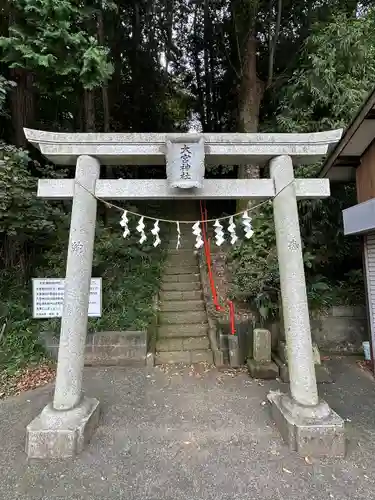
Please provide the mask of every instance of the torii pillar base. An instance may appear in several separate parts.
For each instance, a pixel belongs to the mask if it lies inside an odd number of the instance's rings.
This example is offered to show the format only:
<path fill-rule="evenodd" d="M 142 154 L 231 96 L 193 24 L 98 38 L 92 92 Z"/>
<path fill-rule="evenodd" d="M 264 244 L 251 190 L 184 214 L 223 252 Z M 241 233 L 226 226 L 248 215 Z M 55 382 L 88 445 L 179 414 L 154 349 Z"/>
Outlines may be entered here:
<path fill-rule="evenodd" d="M 327 405 L 322 399 L 316 407 L 303 407 L 296 402 L 288 395 L 277 392 L 270 392 L 267 397 L 270 403 L 272 417 L 283 439 L 291 451 L 295 451 L 300 455 L 306 457 L 345 457 L 346 444 L 344 422 L 342 418 Z"/>
<path fill-rule="evenodd" d="M 73 457 L 82 452 L 85 445 L 90 439 L 98 424 L 99 416 L 99 401 L 94 398 L 88 398 L 84 397 L 79 405 L 73 409 L 65 411 L 61 411 L 53 409 L 52 404 L 47 405 L 37 417 L 27 426 L 26 435 L 26 451 L 28 458 L 47 459 L 61 459 Z"/>

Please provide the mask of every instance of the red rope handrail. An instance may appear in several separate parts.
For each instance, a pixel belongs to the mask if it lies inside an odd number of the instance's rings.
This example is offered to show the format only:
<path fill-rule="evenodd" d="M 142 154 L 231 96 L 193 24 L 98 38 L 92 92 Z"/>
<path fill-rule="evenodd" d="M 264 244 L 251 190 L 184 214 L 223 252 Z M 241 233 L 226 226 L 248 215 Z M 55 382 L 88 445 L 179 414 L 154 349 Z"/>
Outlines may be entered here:
<path fill-rule="evenodd" d="M 204 247 L 206 260 L 208 271 L 209 278 L 211 291 L 215 308 L 218 311 L 222 310 L 218 300 L 217 293 L 214 281 L 212 270 L 211 254 L 210 249 L 210 245 L 209 241 L 207 237 L 207 227 L 204 221 L 205 217 L 204 211 L 207 211 L 203 207 L 202 201 L 200 201 L 200 205 L 202 225 L 202 231 L 204 243 Z"/>
<path fill-rule="evenodd" d="M 203 237 L 205 254 L 208 272 L 211 291 L 215 308 L 218 311 L 222 311 L 224 308 L 220 306 L 218 298 L 215 284 L 212 270 L 212 266 L 210 244 L 210 240 L 207 236 L 207 223 L 205 223 L 205 219 L 207 221 L 208 217 L 207 210 L 206 206 L 200 200 L 200 206 L 202 225 L 202 233 Z M 235 326 L 235 313 L 233 301 L 229 300 L 228 301 L 230 321 L 230 330 L 232 335 L 235 335 L 236 331 Z"/>
<path fill-rule="evenodd" d="M 229 300 L 228 301 L 230 317 L 230 330 L 232 335 L 234 335 L 236 334 L 235 323 L 235 314 L 234 305 L 233 301 Z"/>

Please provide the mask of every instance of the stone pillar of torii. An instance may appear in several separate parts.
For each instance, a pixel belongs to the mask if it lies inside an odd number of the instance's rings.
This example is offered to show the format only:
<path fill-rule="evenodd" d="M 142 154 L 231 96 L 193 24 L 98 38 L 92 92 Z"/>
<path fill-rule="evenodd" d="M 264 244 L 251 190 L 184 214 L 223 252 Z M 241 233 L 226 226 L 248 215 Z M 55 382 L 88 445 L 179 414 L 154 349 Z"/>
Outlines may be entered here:
<path fill-rule="evenodd" d="M 75 167 L 75 177 L 71 179 L 41 179 L 38 183 L 38 197 L 54 200 L 73 199 L 66 273 L 65 290 L 54 398 L 27 427 L 26 452 L 30 458 L 69 457 L 79 453 L 97 425 L 99 416 L 99 400 L 82 395 L 84 358 L 97 205 L 96 197 L 104 200 L 193 199 L 273 199 L 274 215 L 284 323 L 290 372 L 290 395 L 272 391 L 268 396 L 273 417 L 284 439 L 292 449 L 306 456 L 342 456 L 345 451 L 344 422 L 324 401 L 319 399 L 315 374 L 297 203 L 298 199 L 326 198 L 330 195 L 329 181 L 325 179 L 294 179 L 294 166 L 314 163 L 322 159 L 341 136 L 342 130 L 307 134 L 176 134 L 54 133 L 25 129 L 26 138 L 38 148 L 44 156 L 55 164 Z M 232 180 L 203 180 L 188 190 L 189 185 L 181 186 L 173 180 L 103 180 L 99 178 L 101 165 L 160 165 L 165 163 L 167 152 L 188 145 L 199 144 L 203 152 L 203 165 L 223 164 L 227 165 L 254 164 L 270 166 L 270 179 Z M 181 178 L 186 183 L 188 165 L 184 159 Z"/>

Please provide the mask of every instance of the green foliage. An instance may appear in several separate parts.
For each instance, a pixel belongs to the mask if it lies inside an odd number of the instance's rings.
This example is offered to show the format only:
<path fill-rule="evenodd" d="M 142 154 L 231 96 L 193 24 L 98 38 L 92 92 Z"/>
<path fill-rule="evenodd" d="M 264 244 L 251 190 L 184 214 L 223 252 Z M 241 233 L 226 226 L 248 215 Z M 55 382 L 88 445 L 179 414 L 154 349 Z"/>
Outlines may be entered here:
<path fill-rule="evenodd" d="M 36 255 L 40 253 L 53 237 L 64 214 L 60 206 L 54 206 L 41 200 L 36 197 L 37 180 L 30 171 L 34 170 L 37 174 L 41 166 L 36 162 L 31 161 L 26 151 L 0 143 L 0 274 L 5 273 L 7 281 L 12 272 L 21 282 L 29 272 L 31 263 Z M 55 172 L 47 165 L 44 170 L 50 177 L 55 178 L 64 175 L 64 171 Z"/>
<path fill-rule="evenodd" d="M 19 245 L 30 239 L 36 244 L 35 238 L 37 234 L 44 239 L 56 229 L 56 221 L 62 214 L 60 209 L 52 206 L 35 196 L 37 188 L 37 179 L 31 175 L 29 164 L 30 159 L 26 151 L 0 143 L 0 190 L 2 194 L 0 200 L 0 236 L 16 238 Z M 39 165 L 35 164 L 36 170 Z"/>
<path fill-rule="evenodd" d="M 285 86 L 276 120 L 278 129 L 283 132 L 325 130 L 346 125 L 357 111 L 367 93 L 373 86 L 375 79 L 375 45 L 370 41 L 375 28 L 375 10 L 370 10 L 362 17 L 349 16 L 345 13 L 339 13 L 328 23 L 315 25 L 311 34 L 307 39 L 295 70 Z M 342 226 L 342 210 L 356 203 L 355 185 L 331 185 L 331 197 L 326 200 L 309 200 L 299 202 L 299 210 L 308 296 L 311 309 L 326 309 L 333 304 L 364 303 L 364 288 L 361 264 L 361 251 L 358 239 L 344 237 Z M 280 286 L 274 234 L 272 210 L 267 205 L 254 219 L 255 236 L 251 240 L 242 244 L 232 252 L 231 258 L 234 271 L 233 294 L 241 300 L 247 300 L 264 320 L 277 311 Z M 320 165 L 296 169 L 296 177 L 316 176 Z M 274 118 L 267 126 L 273 127 L 275 122 Z"/>
<path fill-rule="evenodd" d="M 253 237 L 249 240 L 244 240 L 237 246 L 233 250 L 230 255 L 231 264 L 233 275 L 233 282 L 232 293 L 239 301 L 249 302 L 251 307 L 259 312 L 260 316 L 265 319 L 276 312 L 278 302 L 279 284 L 278 262 L 277 262 L 275 234 L 273 223 L 272 206 L 271 203 L 262 207 L 261 212 L 257 213 L 253 218 L 252 224 L 254 231 Z"/>
<path fill-rule="evenodd" d="M 354 203 L 355 195 L 352 187 L 336 186 L 333 190 L 332 197 L 326 200 L 303 201 L 299 202 L 299 210 L 305 269 L 309 302 L 312 309 L 325 309 L 334 304 L 364 304 L 364 287 L 361 269 L 361 257 L 359 240 L 346 238 L 342 229 L 341 213 L 346 203 Z M 277 312 L 280 289 L 279 276 L 272 208 L 270 203 L 253 216 L 254 236 L 249 241 L 244 241 L 231 252 L 230 257 L 233 273 L 233 281 L 232 294 L 238 299 L 249 303 L 253 310 L 258 311 L 261 318 L 265 320 Z"/>
<path fill-rule="evenodd" d="M 164 258 L 164 250 L 159 248 L 155 249 L 150 242 L 140 246 L 135 231 L 135 221 L 129 225 L 132 229 L 132 235 L 125 241 L 122 237 L 120 229 L 115 234 L 109 228 L 102 228 L 99 232 L 95 249 L 93 269 L 93 276 L 101 276 L 103 280 L 103 316 L 95 320 L 90 320 L 90 329 L 98 331 L 109 330 L 123 330 L 131 328 L 144 329 L 148 327 L 154 313 L 153 300 L 159 288 L 161 270 Z"/>
<path fill-rule="evenodd" d="M 26 305 L 30 300 L 30 287 L 24 288 L 17 283 L 13 283 L 9 280 L 4 280 L 4 276 L 1 274 L 1 293 L 4 298 L 0 310 L 0 328 L 4 328 L 4 332 L 0 344 L 0 372 L 4 371 L 11 376 L 19 369 L 29 363 L 37 362 L 45 357 L 45 352 L 38 338 L 38 324 L 30 319 L 31 308 Z"/>
<path fill-rule="evenodd" d="M 282 0 L 278 34 L 276 2 L 240 0 L 189 2 L 185 0 L 134 0 L 130 2 L 58 0 L 9 0 L 0 10 L 0 80 L 0 137 L 21 144 L 23 126 L 57 131 L 108 130 L 119 131 L 162 132 L 186 130 L 189 117 L 198 117 L 205 132 L 236 130 L 241 82 L 248 73 L 246 64 L 247 42 L 252 35 L 258 40 L 256 72 L 265 88 L 260 111 L 260 129 L 270 131 L 311 131 L 343 126 L 349 121 L 375 80 L 375 65 L 373 36 L 375 24 L 371 1 L 335 0 Z M 35 276 L 64 276 L 70 209 L 64 204 L 47 204 L 35 198 L 36 178 L 64 176 L 65 172 L 32 161 L 38 154 L 0 145 L 0 159 L 5 158 L 5 165 L 0 166 L 0 287 L 4 309 L 0 315 L 8 326 L 1 346 L 10 370 L 42 354 L 37 339 L 41 329 L 58 331 L 59 321 L 31 321 L 30 316 L 30 277 Z M 332 198 L 326 201 L 299 202 L 310 303 L 317 309 L 352 297 L 362 301 L 363 293 L 361 279 L 358 241 L 345 238 L 342 233 L 341 209 L 355 202 L 353 187 L 333 188 Z M 103 277 L 104 316 L 90 322 L 90 329 L 144 328 L 152 314 L 152 297 L 157 287 L 163 254 L 151 247 L 140 249 L 133 238 L 124 242 L 118 231 L 98 225 L 93 275 Z M 234 271 L 234 293 L 241 299 L 250 301 L 265 317 L 275 311 L 279 282 L 271 208 L 267 206 L 254 218 L 255 236 L 235 249 L 232 256 Z M 228 167 L 222 166 L 211 171 L 211 175 L 228 175 Z M 111 173 L 115 177 L 123 176 L 123 167 L 113 167 Z M 298 176 L 311 176 L 314 168 L 308 166 Z M 141 169 L 132 168 L 132 177 L 142 177 Z M 275 41 L 274 62 L 269 56 Z M 82 93 L 82 88 L 100 91 Z M 269 78 L 270 65 L 274 74 Z"/>
<path fill-rule="evenodd" d="M 37 361 L 45 355 L 40 340 L 43 331 L 58 333 L 60 320 L 33 320 L 31 306 L 31 277 L 63 277 L 65 273 L 66 254 L 69 230 L 69 214 L 65 212 L 60 204 L 51 204 L 36 198 L 37 180 L 31 172 L 38 174 L 41 167 L 37 162 L 31 162 L 27 152 L 12 146 L 0 145 L 0 190 L 2 194 L 0 202 L 0 292 L 2 299 L 0 307 L 0 333 L 5 324 L 4 334 L 0 340 L 0 369 L 12 374 L 28 362 Z M 153 298 L 157 290 L 164 253 L 160 248 L 156 249 L 150 243 L 139 247 L 135 230 L 136 220 L 131 220 L 132 237 L 123 240 L 118 218 L 109 220 L 107 228 L 98 223 L 94 256 L 93 275 L 103 278 L 103 316 L 99 319 L 89 319 L 90 329 L 112 330 L 132 328 L 141 329 L 147 327 L 153 315 Z M 67 173 L 63 170 L 57 171 L 46 165 L 42 168 L 44 175 L 50 178 L 62 177 Z"/>
<path fill-rule="evenodd" d="M 311 35 L 307 39 L 297 66 L 286 86 L 277 118 L 278 124 L 282 131 L 301 131 L 328 130 L 333 128 L 346 126 L 363 101 L 367 94 L 373 88 L 375 79 L 375 45 L 372 40 L 375 29 L 375 10 L 370 10 L 367 14 L 361 17 L 349 17 L 342 13 L 335 16 L 331 23 L 316 24 Z"/>
<path fill-rule="evenodd" d="M 76 2 L 69 0 L 13 0 L 11 3 L 14 10 L 15 23 L 9 27 L 9 36 L 0 36 L 0 48 L 3 54 L 2 60 L 8 64 L 10 68 L 20 68 L 35 71 L 43 71 L 47 74 L 63 76 L 69 83 L 76 78 L 85 88 L 92 89 L 107 81 L 113 72 L 113 66 L 108 60 L 108 48 L 100 46 L 96 38 L 89 35 L 86 28 L 91 24 L 90 14 Z"/>
<path fill-rule="evenodd" d="M 7 111 L 6 106 L 7 95 L 11 88 L 15 86 L 15 83 L 6 79 L 3 75 L 0 74 L 0 117 L 7 117 L 8 115 Z"/>
<path fill-rule="evenodd" d="M 99 224 L 97 229 L 92 276 L 102 277 L 103 295 L 103 313 L 100 319 L 89 318 L 89 331 L 106 331 L 147 328 L 154 314 L 153 299 L 159 287 L 160 275 L 164 259 L 164 249 L 156 249 L 150 244 L 139 247 L 135 233 L 125 241 L 122 236 L 117 218 L 112 224 L 117 226 L 114 230 Z M 0 342 L 0 371 L 5 370 L 9 373 L 13 373 L 27 363 L 39 360 L 45 355 L 42 345 L 43 332 L 59 334 L 60 320 L 33 320 L 31 306 L 31 284 L 29 278 L 20 283 L 13 272 L 2 271 L 0 275 L 0 292 L 3 298 L 3 303 L 0 309 L 0 331 L 3 324 L 6 324 L 5 334 Z M 62 277 L 65 273 L 66 252 L 68 237 L 68 228 L 64 221 L 59 227 L 53 245 L 39 258 L 39 266 L 33 270 L 33 277 Z"/>

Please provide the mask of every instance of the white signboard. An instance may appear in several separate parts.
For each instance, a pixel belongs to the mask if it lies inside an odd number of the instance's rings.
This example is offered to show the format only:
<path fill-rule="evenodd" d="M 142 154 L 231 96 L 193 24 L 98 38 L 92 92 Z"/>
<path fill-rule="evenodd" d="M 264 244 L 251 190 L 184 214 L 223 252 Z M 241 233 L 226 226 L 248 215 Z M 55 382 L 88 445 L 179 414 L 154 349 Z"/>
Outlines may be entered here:
<path fill-rule="evenodd" d="M 33 288 L 33 318 L 57 318 L 62 316 L 64 296 L 64 289 L 65 279 L 35 279 L 32 280 Z M 91 278 L 91 284 L 88 315 L 90 317 L 100 317 L 102 313 L 102 302 L 101 298 L 102 280 L 101 278 Z"/>

